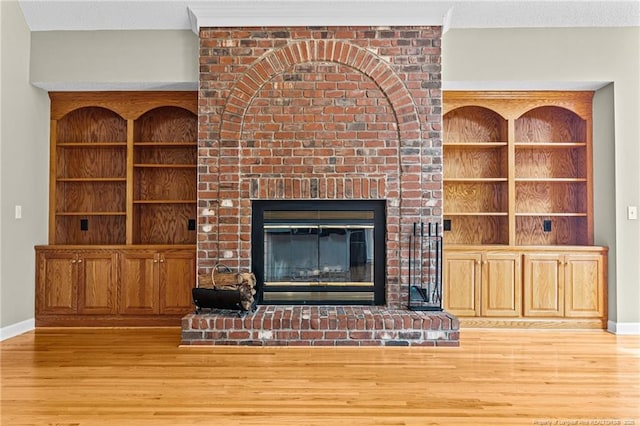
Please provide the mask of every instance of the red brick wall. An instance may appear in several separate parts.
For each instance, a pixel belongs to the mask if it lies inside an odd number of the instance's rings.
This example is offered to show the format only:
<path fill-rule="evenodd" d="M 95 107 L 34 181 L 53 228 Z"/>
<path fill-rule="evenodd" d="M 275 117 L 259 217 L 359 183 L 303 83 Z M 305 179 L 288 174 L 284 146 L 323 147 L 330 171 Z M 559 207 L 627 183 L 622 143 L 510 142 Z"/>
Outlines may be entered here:
<path fill-rule="evenodd" d="M 403 27 L 311 28 L 202 29 L 200 35 L 199 201 L 198 268 L 205 273 L 219 261 L 231 267 L 251 268 L 251 199 L 383 199 L 387 201 L 387 304 L 396 309 L 405 303 L 408 236 L 414 221 L 442 221 L 440 27 Z"/>

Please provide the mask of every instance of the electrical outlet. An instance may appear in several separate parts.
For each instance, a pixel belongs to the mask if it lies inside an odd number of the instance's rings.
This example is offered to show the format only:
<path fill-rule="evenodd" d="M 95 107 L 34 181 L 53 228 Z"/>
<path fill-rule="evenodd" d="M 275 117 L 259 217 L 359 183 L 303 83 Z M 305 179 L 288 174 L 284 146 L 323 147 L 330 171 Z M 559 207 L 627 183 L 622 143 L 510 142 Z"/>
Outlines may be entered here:
<path fill-rule="evenodd" d="M 446 231 L 451 231 L 451 220 L 449 219 L 444 219 L 443 222 L 443 230 Z"/>
<path fill-rule="evenodd" d="M 549 219 L 543 221 L 543 231 L 546 232 L 551 232 L 552 228 L 552 224 L 551 220 L 547 220 Z"/>
<path fill-rule="evenodd" d="M 637 220 L 638 218 L 638 213 L 637 206 L 628 206 L 628 220 Z"/>
<path fill-rule="evenodd" d="M 193 231 L 196 230 L 196 220 L 194 219 L 188 219 L 188 229 L 189 231 Z"/>
<path fill-rule="evenodd" d="M 80 222 L 80 230 L 83 231 L 88 231 L 88 227 L 89 227 L 88 223 L 88 219 L 81 219 Z"/>

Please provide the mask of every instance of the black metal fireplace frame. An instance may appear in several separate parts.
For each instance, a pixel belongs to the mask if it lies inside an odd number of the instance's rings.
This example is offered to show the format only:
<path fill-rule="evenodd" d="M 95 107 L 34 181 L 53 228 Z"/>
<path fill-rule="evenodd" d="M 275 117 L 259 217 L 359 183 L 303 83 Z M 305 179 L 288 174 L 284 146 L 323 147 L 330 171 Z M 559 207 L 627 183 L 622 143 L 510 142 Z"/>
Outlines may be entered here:
<path fill-rule="evenodd" d="M 384 305 L 386 301 L 385 285 L 386 281 L 386 202 L 382 200 L 252 200 L 252 234 L 251 241 L 252 271 L 256 277 L 257 304 L 322 305 L 348 304 L 353 305 Z M 265 274 L 262 259 L 264 259 L 264 213 L 271 210 L 304 211 L 373 211 L 374 237 L 374 276 L 373 301 L 340 299 L 342 298 L 315 300 L 310 299 L 298 301 L 272 298 L 279 292 L 309 291 L 308 287 L 287 287 L 269 286 L 269 292 L 271 296 L 268 301 L 264 300 L 264 278 Z M 354 294 L 363 291 L 362 287 L 343 287 L 338 291 L 334 288 L 326 288 L 322 286 L 314 286 L 314 292 L 320 293 L 324 291 L 338 294 L 341 292 Z"/>

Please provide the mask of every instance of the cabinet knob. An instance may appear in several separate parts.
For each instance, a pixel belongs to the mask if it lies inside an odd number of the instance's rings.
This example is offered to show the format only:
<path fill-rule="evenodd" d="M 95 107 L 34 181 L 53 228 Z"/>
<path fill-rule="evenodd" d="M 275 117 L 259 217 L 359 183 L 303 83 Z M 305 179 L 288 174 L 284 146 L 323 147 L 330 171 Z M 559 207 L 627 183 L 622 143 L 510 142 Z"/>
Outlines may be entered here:
<path fill-rule="evenodd" d="M 164 263 L 165 262 L 164 258 L 160 258 L 160 263 Z"/>
<path fill-rule="evenodd" d="M 78 261 L 78 263 L 82 263 L 83 260 L 82 259 L 78 259 L 77 263 Z"/>
<path fill-rule="evenodd" d="M 158 261 L 159 260 L 155 259 L 154 258 L 153 263 L 158 263 Z"/>
<path fill-rule="evenodd" d="M 77 260 L 73 259 L 71 261 L 72 264 L 76 263 L 76 261 Z"/>

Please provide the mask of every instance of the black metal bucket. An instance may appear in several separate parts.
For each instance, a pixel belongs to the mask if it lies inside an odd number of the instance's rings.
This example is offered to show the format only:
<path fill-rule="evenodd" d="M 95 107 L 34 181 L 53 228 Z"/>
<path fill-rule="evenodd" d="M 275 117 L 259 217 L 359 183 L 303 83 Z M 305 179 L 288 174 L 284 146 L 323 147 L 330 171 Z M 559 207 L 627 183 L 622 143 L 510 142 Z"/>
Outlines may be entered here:
<path fill-rule="evenodd" d="M 246 311 L 242 305 L 242 297 L 239 290 L 231 290 L 211 288 L 193 288 L 192 293 L 193 301 L 196 306 L 196 313 L 200 313 L 202 309 L 225 309 Z"/>

